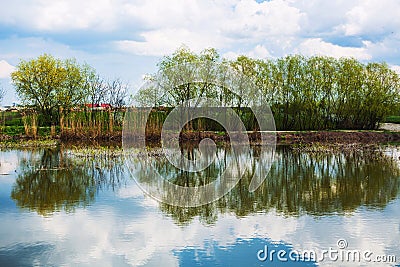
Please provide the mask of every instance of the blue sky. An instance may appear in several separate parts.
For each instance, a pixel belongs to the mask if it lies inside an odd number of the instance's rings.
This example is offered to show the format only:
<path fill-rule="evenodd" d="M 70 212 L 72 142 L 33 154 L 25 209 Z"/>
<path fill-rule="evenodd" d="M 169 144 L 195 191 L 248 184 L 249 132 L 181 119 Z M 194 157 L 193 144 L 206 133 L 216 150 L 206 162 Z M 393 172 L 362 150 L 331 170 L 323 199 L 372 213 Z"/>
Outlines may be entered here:
<path fill-rule="evenodd" d="M 142 75 L 156 71 L 156 65 L 163 55 L 168 55 L 183 44 L 197 52 L 209 47 L 214 47 L 225 57 L 234 59 L 237 55 L 243 54 L 257 58 L 274 58 L 297 53 L 308 55 L 351 56 L 363 61 L 384 61 L 400 73 L 400 0 L 339 0 L 335 1 L 317 0 L 276 0 L 266 1 L 244 0 L 102 0 L 61 0 L 57 1 L 43 0 L 26 1 L 22 0 L 6 1 L 0 0 L 0 85 L 8 91 L 2 105 L 8 105 L 18 100 L 10 81 L 10 74 L 21 59 L 30 59 L 44 53 L 49 53 L 60 58 L 74 57 L 80 62 L 86 62 L 96 68 L 101 75 L 108 79 L 119 78 L 130 84 L 132 94 L 140 87 Z"/>

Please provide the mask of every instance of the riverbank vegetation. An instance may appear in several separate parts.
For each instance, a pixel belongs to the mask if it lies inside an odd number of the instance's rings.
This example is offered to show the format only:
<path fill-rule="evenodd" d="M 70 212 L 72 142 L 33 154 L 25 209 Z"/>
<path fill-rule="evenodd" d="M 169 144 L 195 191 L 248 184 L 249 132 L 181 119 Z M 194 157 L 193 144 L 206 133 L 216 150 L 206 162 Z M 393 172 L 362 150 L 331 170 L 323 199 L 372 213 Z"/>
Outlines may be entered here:
<path fill-rule="evenodd" d="M 74 59 L 57 59 L 50 55 L 44 54 L 35 59 L 27 61 L 23 60 L 16 66 L 16 70 L 11 75 L 12 81 L 18 95 L 22 101 L 23 107 L 21 111 L 23 119 L 28 121 L 24 125 L 44 127 L 53 127 L 53 134 L 56 126 L 63 128 L 64 124 L 70 119 L 69 116 L 76 117 L 76 114 L 84 113 L 87 118 L 89 128 L 93 126 L 93 122 L 98 120 L 98 114 L 91 111 L 106 110 L 115 110 L 122 109 L 125 105 L 127 95 L 128 85 L 124 83 L 119 79 L 110 80 L 106 80 L 99 75 L 94 68 L 87 64 L 80 64 Z M 33 136 L 35 129 L 31 129 Z"/>
<path fill-rule="evenodd" d="M 258 125 L 250 106 L 258 105 L 263 106 L 268 105 L 273 113 L 277 131 L 291 131 L 374 130 L 383 122 L 400 123 L 400 112 L 399 97 L 400 77 L 384 63 L 363 63 L 351 58 L 338 59 L 322 56 L 307 57 L 299 55 L 292 55 L 282 58 L 261 60 L 243 56 L 230 60 L 221 57 L 215 49 L 206 49 L 199 53 L 195 53 L 182 46 L 172 54 L 161 59 L 156 73 L 147 75 L 147 80 L 155 82 L 158 86 L 141 88 L 133 98 L 135 107 L 153 107 L 147 122 L 146 130 L 148 135 L 158 137 L 164 121 L 173 108 L 188 100 L 205 97 L 214 99 L 223 106 L 232 108 L 239 116 L 248 131 L 258 131 Z M 88 63 L 80 64 L 74 59 L 57 59 L 50 55 L 45 54 L 35 59 L 20 62 L 11 76 L 15 88 L 23 104 L 17 111 L 0 112 L 0 139 L 15 138 L 51 138 L 66 140 L 108 139 L 120 140 L 128 96 L 128 86 L 119 79 L 105 80 Z M 189 126 L 184 128 L 189 139 L 193 136 L 193 132 L 208 132 L 217 139 L 223 139 L 224 131 L 221 125 L 205 118 L 199 118 L 191 122 Z M 237 87 L 242 83 L 238 91 L 232 92 L 227 84 L 233 84 Z M 237 80 L 226 81 L 228 73 Z M 286 133 L 277 137 L 285 141 Z M 201 76 L 201 81 L 193 79 Z"/>
<path fill-rule="evenodd" d="M 140 90 L 135 98 L 140 106 L 167 107 L 175 107 L 190 99 L 203 97 L 212 98 L 219 102 L 223 106 L 234 107 L 248 130 L 256 129 L 257 125 L 250 110 L 243 107 L 259 105 L 269 105 L 274 115 L 277 130 L 322 130 L 345 129 L 377 129 L 379 123 L 384 122 L 388 115 L 399 114 L 399 97 L 400 79 L 398 74 L 392 70 L 384 63 L 363 63 L 352 58 L 343 58 L 337 59 L 324 56 L 307 57 L 299 55 L 292 55 L 281 58 L 263 60 L 240 56 L 234 61 L 221 58 L 215 49 L 208 49 L 197 54 L 184 47 L 171 55 L 162 59 L 157 73 L 148 77 L 158 85 Z M 231 91 L 226 87 L 225 76 L 227 72 L 233 72 L 237 79 L 250 80 L 255 86 L 244 86 L 239 88 L 240 93 Z M 198 77 L 202 78 L 201 82 L 197 81 Z M 223 81 L 218 84 L 214 81 Z"/>

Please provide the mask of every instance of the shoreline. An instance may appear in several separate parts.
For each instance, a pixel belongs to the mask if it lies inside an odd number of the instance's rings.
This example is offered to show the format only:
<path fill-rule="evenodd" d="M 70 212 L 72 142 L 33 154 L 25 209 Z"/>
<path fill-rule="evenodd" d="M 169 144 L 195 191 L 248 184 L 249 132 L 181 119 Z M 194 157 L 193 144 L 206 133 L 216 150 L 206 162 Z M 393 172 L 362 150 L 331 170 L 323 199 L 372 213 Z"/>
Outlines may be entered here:
<path fill-rule="evenodd" d="M 400 132 L 386 131 L 379 130 L 377 131 L 338 130 L 334 131 L 276 131 L 276 145 L 311 145 L 315 143 L 322 144 L 333 144 L 344 145 L 349 144 L 366 145 L 392 143 L 400 143 Z M 82 136 L 77 137 L 69 136 L 68 139 L 57 136 L 53 137 L 45 137 L 33 138 L 21 135 L 19 136 L 8 136 L 0 133 L 0 148 L 27 147 L 32 147 L 36 148 L 60 145 L 89 146 L 122 146 L 122 136 L 120 132 L 113 135 L 100 136 L 93 138 Z M 229 137 L 226 133 L 216 132 L 186 132 L 180 134 L 180 141 L 197 143 L 204 138 L 210 138 L 218 144 L 224 144 L 229 143 Z M 146 136 L 146 142 L 152 145 L 160 144 L 160 134 L 150 134 Z M 260 133 L 256 132 L 249 132 L 248 135 L 251 146 L 259 144 L 260 138 Z"/>

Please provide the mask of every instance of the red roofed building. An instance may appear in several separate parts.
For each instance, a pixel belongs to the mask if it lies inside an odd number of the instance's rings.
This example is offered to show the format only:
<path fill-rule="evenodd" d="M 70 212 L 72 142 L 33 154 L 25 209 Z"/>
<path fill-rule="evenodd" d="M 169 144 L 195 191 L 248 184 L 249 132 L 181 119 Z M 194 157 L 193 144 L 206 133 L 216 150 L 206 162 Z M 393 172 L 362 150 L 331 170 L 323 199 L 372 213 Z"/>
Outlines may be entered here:
<path fill-rule="evenodd" d="M 106 104 L 102 103 L 104 104 L 85 104 L 85 106 L 92 109 L 101 110 L 111 109 L 112 108 L 111 104 Z"/>

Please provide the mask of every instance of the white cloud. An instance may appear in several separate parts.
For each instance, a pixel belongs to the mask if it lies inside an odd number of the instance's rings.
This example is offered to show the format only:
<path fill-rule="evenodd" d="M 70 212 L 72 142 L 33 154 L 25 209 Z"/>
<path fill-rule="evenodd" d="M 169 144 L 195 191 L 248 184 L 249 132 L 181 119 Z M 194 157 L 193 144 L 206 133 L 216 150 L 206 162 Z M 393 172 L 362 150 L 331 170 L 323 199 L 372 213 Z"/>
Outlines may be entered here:
<path fill-rule="evenodd" d="M 254 52 L 257 57 L 262 57 L 269 54 L 268 50 L 263 43 L 274 45 L 278 50 L 283 49 L 291 43 L 292 37 L 300 31 L 300 21 L 304 16 L 297 8 L 291 7 L 288 2 L 280 0 L 258 3 L 253 0 L 227 1 L 216 2 L 208 0 L 204 1 L 187 1 L 182 1 L 165 2 L 147 1 L 140 5 L 132 5 L 127 9 L 127 13 L 138 19 L 145 29 L 139 33 L 143 40 L 121 40 L 116 42 L 119 49 L 133 53 L 160 56 L 171 52 L 184 43 L 197 52 L 210 46 L 219 49 L 228 49 L 234 46 L 246 46 L 252 43 L 256 48 Z M 159 10 L 163 10 L 161 15 Z"/>
<path fill-rule="evenodd" d="M 135 84 L 144 73 L 152 72 L 149 61 L 156 68 L 157 57 L 169 54 L 183 44 L 197 52 L 209 47 L 214 47 L 223 55 L 231 59 L 242 54 L 255 58 L 278 57 L 296 53 L 327 55 L 337 57 L 355 57 L 361 60 L 386 61 L 392 65 L 400 65 L 400 18 L 397 14 L 400 3 L 396 0 L 339 0 L 335 1 L 313 0 L 272 0 L 259 3 L 254 0 L 173 0 L 169 1 L 159 0 L 110 0 L 66 1 L 35 0 L 31 1 L 17 0 L 6 3 L 0 11 L 0 23 L 2 34 L 7 39 L 0 39 L 0 58 L 15 66 L 19 59 L 28 59 L 46 52 L 58 57 L 74 57 L 81 61 L 95 62 L 94 66 L 107 76 L 115 77 L 121 74 Z"/>
<path fill-rule="evenodd" d="M 65 0 L 59 1 L 42 0 L 30 1 L 17 0 L 17 1 L 8 2 L 0 12 L 0 22 L 19 27 L 43 31 L 54 31 L 61 32 L 79 29 L 104 30 L 110 30 L 114 28 L 118 17 L 115 9 L 120 3 L 107 0 L 91 0 L 85 1 L 75 0 L 69 1 Z"/>
<path fill-rule="evenodd" d="M 150 31 L 140 34 L 146 40 L 142 42 L 139 41 L 125 40 L 115 42 L 117 49 L 135 54 L 144 55 L 163 56 L 171 53 L 179 47 L 184 44 L 188 46 L 193 50 L 197 52 L 209 47 L 217 47 L 221 46 L 222 42 L 221 38 L 212 34 L 206 33 L 203 34 L 195 33 L 185 29 L 166 29 L 162 30 Z"/>
<path fill-rule="evenodd" d="M 258 3 L 252 0 L 242 0 L 236 5 L 229 21 L 225 24 L 225 28 L 239 34 L 247 33 L 254 38 L 264 38 L 274 36 L 292 36 L 296 34 L 300 31 L 300 22 L 304 15 L 300 11 L 299 9 L 292 7 L 288 1 L 277 0 Z"/>
<path fill-rule="evenodd" d="M 235 60 L 239 55 L 240 57 L 240 54 L 235 52 L 230 51 L 225 53 L 222 56 L 225 58 L 229 60 Z"/>
<path fill-rule="evenodd" d="M 327 36 L 331 35 L 335 31 L 335 27 L 340 24 L 345 20 L 347 12 L 357 4 L 359 0 L 337 0 L 333 1 L 309 0 L 298 0 L 291 3 L 291 4 L 305 14 L 301 24 L 302 28 L 302 34 L 307 36 L 314 35 L 314 37 Z"/>
<path fill-rule="evenodd" d="M 341 27 L 346 35 L 367 35 L 369 36 L 377 34 L 382 34 L 396 32 L 400 26 L 400 19 L 399 15 L 400 6 L 400 2 L 396 0 L 365 0 L 361 1 L 358 1 L 356 5 L 346 14 L 347 20 Z"/>
<path fill-rule="evenodd" d="M 10 74 L 15 70 L 15 67 L 10 64 L 6 61 L 4 60 L 0 60 L 0 78 L 10 78 Z"/>
<path fill-rule="evenodd" d="M 230 51 L 221 55 L 225 58 L 230 60 L 234 60 L 237 59 L 238 56 L 243 55 L 253 58 L 260 59 L 264 59 L 273 57 L 266 47 L 262 45 L 258 45 L 251 49 L 251 50 L 239 53 Z"/>
<path fill-rule="evenodd" d="M 271 55 L 270 53 L 265 46 L 261 45 L 257 45 L 253 50 L 249 52 L 249 56 L 253 58 L 265 59 L 266 58 L 271 57 Z"/>
<path fill-rule="evenodd" d="M 395 65 L 391 66 L 391 69 L 400 75 L 400 66 L 398 65 Z M 400 157 L 399 158 L 400 160 Z"/>
<path fill-rule="evenodd" d="M 12 2 L 0 11 L 0 23 L 23 29 L 61 34 L 82 30 L 87 31 L 105 31 L 107 35 L 113 36 L 111 49 L 116 48 L 120 51 L 138 55 L 161 56 L 170 53 L 184 43 L 196 51 L 212 46 L 227 54 L 245 54 L 262 58 L 268 56 L 280 57 L 298 51 L 298 44 L 318 47 L 314 53 L 323 53 L 333 48 L 333 55 L 348 56 L 354 52 L 356 58 L 371 59 L 380 55 L 380 49 L 390 50 L 398 46 L 399 41 L 388 36 L 384 46 L 380 47 L 370 38 L 372 52 L 366 51 L 369 47 L 354 47 L 341 41 L 335 42 L 335 38 L 343 38 L 343 34 L 351 35 L 364 34 L 380 34 L 384 32 L 395 31 L 400 25 L 400 17 L 395 15 L 400 3 L 395 0 L 385 0 L 384 4 L 377 0 L 368 0 L 364 1 L 354 0 L 323 1 L 319 0 L 301 0 L 297 1 L 283 0 L 266 1 L 259 3 L 254 0 L 228 0 L 218 1 L 208 0 L 198 1 L 194 0 L 186 1 L 179 0 L 163 1 L 158 0 L 138 1 L 115 0 L 87 1 L 57 1 L 39 0 L 28 2 L 18 0 Z M 386 58 L 389 52 L 385 52 Z"/>
<path fill-rule="evenodd" d="M 356 58 L 360 60 L 368 60 L 372 58 L 368 51 L 365 47 L 344 47 L 323 41 L 321 38 L 314 38 L 312 39 L 308 39 L 302 42 L 297 49 L 296 52 L 309 56 L 316 55 L 324 55 L 331 56 L 336 58 L 345 57 L 352 57 Z M 365 43 L 365 46 L 368 46 L 368 43 Z"/>

